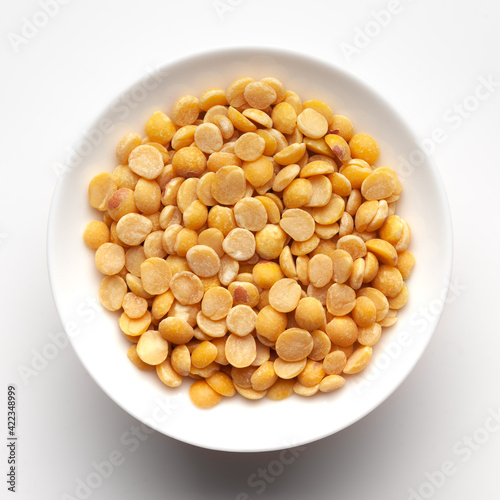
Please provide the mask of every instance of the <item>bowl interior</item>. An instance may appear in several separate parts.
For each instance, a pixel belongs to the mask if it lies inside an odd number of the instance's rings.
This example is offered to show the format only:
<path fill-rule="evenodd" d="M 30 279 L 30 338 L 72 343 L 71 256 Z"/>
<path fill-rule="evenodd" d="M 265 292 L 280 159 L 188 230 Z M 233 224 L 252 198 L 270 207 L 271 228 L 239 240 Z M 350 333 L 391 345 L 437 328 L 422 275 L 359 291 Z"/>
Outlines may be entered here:
<path fill-rule="evenodd" d="M 361 82 L 334 66 L 302 55 L 279 50 L 235 49 L 202 54 L 153 70 L 123 93 L 104 110 L 74 147 L 58 179 L 50 215 L 48 240 L 49 272 L 56 305 L 65 329 L 77 354 L 91 375 L 106 393 L 127 412 L 162 433 L 188 443 L 212 449 L 231 451 L 266 451 L 299 445 L 333 434 L 363 417 L 388 397 L 406 377 L 421 355 L 435 328 L 443 305 L 451 268 L 451 226 L 445 193 L 435 166 L 421 151 L 414 135 L 390 104 Z M 198 95 L 209 87 L 227 87 L 229 82 L 245 74 L 257 78 L 275 75 L 304 99 L 324 99 L 336 113 L 347 115 L 353 122 L 356 131 L 373 135 L 379 143 L 381 154 L 375 165 L 389 165 L 399 173 L 404 189 L 402 198 L 397 204 L 397 213 L 407 219 L 412 229 L 411 251 L 416 255 L 417 264 L 409 283 L 410 297 L 395 326 L 385 329 L 381 340 L 375 347 L 370 367 L 360 374 L 347 378 L 346 386 L 338 392 L 307 398 L 293 396 L 282 402 L 248 401 L 238 395 L 207 411 L 196 409 L 188 399 L 188 380 L 177 390 L 164 386 L 154 374 L 141 372 L 126 357 L 129 341 L 119 331 L 117 315 L 104 310 L 96 298 L 102 277 L 94 267 L 93 254 L 82 242 L 82 233 L 87 223 L 101 216 L 88 206 L 87 191 L 89 180 L 100 171 L 112 171 L 117 164 L 115 149 L 117 142 L 127 132 L 144 133 L 144 124 L 153 112 L 160 109 L 168 114 L 174 101 L 183 94 Z M 276 422 L 277 425 L 260 425 L 260 422 Z"/>

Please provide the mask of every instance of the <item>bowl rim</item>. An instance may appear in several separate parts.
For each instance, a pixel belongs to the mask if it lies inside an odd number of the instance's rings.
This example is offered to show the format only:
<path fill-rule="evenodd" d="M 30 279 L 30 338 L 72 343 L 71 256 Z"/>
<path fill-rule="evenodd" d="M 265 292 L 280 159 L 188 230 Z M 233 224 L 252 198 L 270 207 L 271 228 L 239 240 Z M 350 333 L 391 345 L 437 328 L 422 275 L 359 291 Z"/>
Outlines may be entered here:
<path fill-rule="evenodd" d="M 360 77 L 336 63 L 324 58 L 309 55 L 304 51 L 278 47 L 268 47 L 256 45 L 245 45 L 231 48 L 215 47 L 194 52 L 157 64 L 154 68 L 163 72 L 180 64 L 193 64 L 207 57 L 228 56 L 232 55 L 235 59 L 239 56 L 271 56 L 277 58 L 281 56 L 306 60 L 316 65 L 325 67 L 338 73 L 344 78 L 355 81 L 364 91 L 378 100 L 404 126 L 405 132 L 417 145 L 421 142 L 415 133 L 412 124 L 385 96 L 369 85 Z M 56 208 L 64 186 L 64 175 L 59 175 L 54 186 L 48 215 L 46 249 L 48 271 L 50 288 L 56 309 L 64 330 L 77 357 L 89 375 L 104 393 L 127 414 L 160 433 L 177 440 L 200 448 L 228 452 L 254 453 L 275 451 L 291 447 L 286 445 L 261 446 L 257 448 L 244 447 L 232 448 L 202 445 L 186 436 L 181 437 L 171 434 L 155 422 L 146 422 L 135 412 L 125 408 L 117 398 L 101 384 L 84 361 L 74 343 L 73 337 L 69 335 L 63 322 L 63 305 L 55 287 L 55 263 L 52 245 L 56 229 L 55 218 Z M 446 223 L 443 229 L 446 248 L 439 248 L 445 254 L 443 260 L 445 264 L 443 275 L 445 279 L 442 293 L 448 293 L 453 264 L 453 227 L 450 207 L 443 180 L 432 155 L 420 147 L 425 162 L 430 166 L 429 171 L 439 195 L 436 201 L 440 206 L 440 212 Z M 418 353 L 406 366 L 397 383 L 374 403 L 330 432 L 324 432 L 311 438 L 299 440 L 292 446 L 305 445 L 335 434 L 359 421 L 387 400 L 405 381 L 421 358 L 435 332 L 441 318 L 445 304 L 444 300 L 437 313 L 427 328 L 429 332 Z M 106 106 L 95 113 L 72 144 L 71 150 L 75 150 L 85 141 L 87 131 L 91 130 L 104 117 L 108 114 L 118 99 L 146 81 L 150 74 L 144 72 L 120 90 Z"/>

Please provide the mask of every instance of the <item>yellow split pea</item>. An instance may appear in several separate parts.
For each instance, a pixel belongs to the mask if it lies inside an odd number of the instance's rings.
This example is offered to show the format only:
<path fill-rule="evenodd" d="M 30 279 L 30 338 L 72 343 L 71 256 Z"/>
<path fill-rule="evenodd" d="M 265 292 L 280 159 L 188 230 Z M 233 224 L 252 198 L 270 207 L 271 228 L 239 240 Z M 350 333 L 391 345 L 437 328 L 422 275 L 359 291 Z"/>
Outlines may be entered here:
<path fill-rule="evenodd" d="M 276 402 L 296 394 L 305 398 L 342 389 L 347 379 L 367 367 L 384 329 L 396 323 L 399 310 L 407 303 L 410 291 L 407 282 L 417 261 L 409 249 L 411 234 L 409 223 L 396 213 L 396 204 L 402 194 L 402 186 L 393 168 L 377 165 L 380 153 L 377 141 L 326 102 L 314 98 L 305 100 L 274 77 L 258 79 L 244 75 L 228 85 L 215 86 L 198 95 L 181 95 L 168 109 L 156 110 L 142 126 L 124 136 L 115 148 L 118 165 L 111 165 L 112 172 L 97 173 L 89 182 L 88 199 L 99 215 L 83 229 L 83 243 L 95 253 L 95 266 L 104 275 L 99 288 L 99 300 L 105 309 L 119 312 L 119 328 L 131 343 L 126 356 L 141 370 L 153 372 L 168 389 L 180 386 L 186 376 L 195 379 L 188 393 L 198 408 L 208 408 L 237 393 L 252 401 L 266 397 Z"/>

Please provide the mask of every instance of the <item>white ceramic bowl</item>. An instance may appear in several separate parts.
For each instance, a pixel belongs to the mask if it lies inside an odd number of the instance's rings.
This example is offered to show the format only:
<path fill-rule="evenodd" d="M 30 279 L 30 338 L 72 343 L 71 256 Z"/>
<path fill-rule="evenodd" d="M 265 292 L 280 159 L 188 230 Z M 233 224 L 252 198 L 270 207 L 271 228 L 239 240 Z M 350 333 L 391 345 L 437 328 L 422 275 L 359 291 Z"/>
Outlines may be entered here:
<path fill-rule="evenodd" d="M 304 444 L 333 434 L 355 422 L 376 408 L 401 384 L 421 356 L 433 333 L 442 309 L 450 275 L 452 242 L 450 216 L 444 189 L 435 165 L 420 151 L 415 136 L 405 122 L 387 101 L 351 75 L 329 63 L 298 54 L 279 50 L 253 49 L 236 49 L 204 53 L 170 63 L 150 73 L 129 88 L 102 112 L 74 148 L 74 152 L 58 180 L 52 203 L 48 232 L 48 261 L 52 290 L 59 314 L 75 351 L 90 374 L 105 392 L 128 413 L 160 432 L 182 441 L 205 448 L 237 452 L 269 451 Z M 409 283 L 410 299 L 400 314 L 396 325 L 384 331 L 381 341 L 376 345 L 370 367 L 356 376 L 348 377 L 345 386 L 337 392 L 305 398 L 295 395 L 281 402 L 267 400 L 249 401 L 239 396 L 224 400 L 216 407 L 203 411 L 195 408 L 188 399 L 188 380 L 177 390 L 164 386 L 154 374 L 141 372 L 126 357 L 129 341 L 119 332 L 118 315 L 103 309 L 97 301 L 98 287 L 102 277 L 95 268 L 93 254 L 82 242 L 82 232 L 88 222 L 101 216 L 88 206 L 87 191 L 89 180 L 100 171 L 112 171 L 116 165 L 115 146 L 126 132 L 144 133 L 144 124 L 155 109 L 170 110 L 174 101 L 183 94 L 198 94 L 210 87 L 225 87 L 236 78 L 248 74 L 257 79 L 275 75 L 304 99 L 319 98 L 329 103 L 336 113 L 344 114 L 351 118 L 357 131 L 374 135 L 380 147 L 381 155 L 376 164 L 392 166 L 400 175 L 404 190 L 396 211 L 409 221 L 413 235 L 410 250 L 416 255 L 417 263 Z M 414 168 L 402 159 L 417 163 Z"/>

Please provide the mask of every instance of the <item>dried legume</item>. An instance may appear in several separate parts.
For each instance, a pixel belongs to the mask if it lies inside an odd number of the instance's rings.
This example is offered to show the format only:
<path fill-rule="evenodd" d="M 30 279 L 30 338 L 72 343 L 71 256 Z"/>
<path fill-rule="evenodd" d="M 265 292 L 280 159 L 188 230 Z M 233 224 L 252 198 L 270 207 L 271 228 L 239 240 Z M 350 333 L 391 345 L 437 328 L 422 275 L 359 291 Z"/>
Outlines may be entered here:
<path fill-rule="evenodd" d="M 98 293 L 102 305 L 112 311 L 120 311 L 119 328 L 133 344 L 126 355 L 140 370 L 156 370 L 157 376 L 168 387 L 178 387 L 186 375 L 196 378 L 189 395 L 196 406 L 206 409 L 237 393 L 248 399 L 282 400 L 294 393 L 305 397 L 342 388 L 346 378 L 366 368 L 384 328 L 394 324 L 410 293 L 406 283 L 415 266 L 415 257 L 408 250 L 411 237 L 409 223 L 394 212 L 403 188 L 392 168 L 376 165 L 380 150 L 374 137 L 356 132 L 351 121 L 321 100 L 304 100 L 272 76 L 258 80 L 243 76 L 224 88 L 210 88 L 198 96 L 181 96 L 173 105 L 170 115 L 157 110 L 145 124 L 146 138 L 134 133 L 125 134 L 115 150 L 119 165 L 110 173 L 99 173 L 90 180 L 88 192 L 90 206 L 102 212 L 101 219 L 89 223 L 83 234 L 84 243 L 95 252 L 95 265 L 104 276 Z"/>

